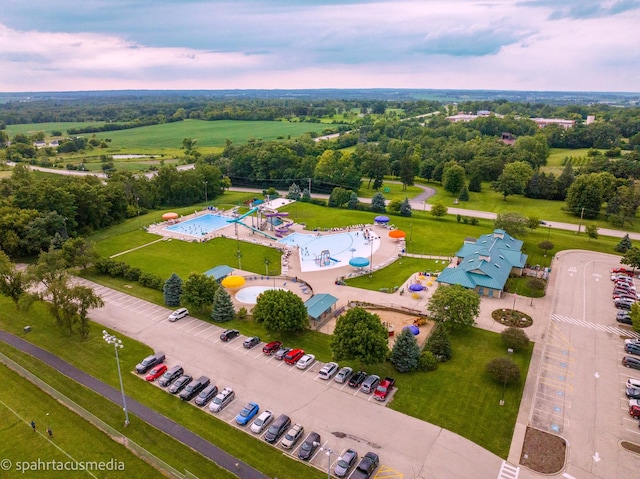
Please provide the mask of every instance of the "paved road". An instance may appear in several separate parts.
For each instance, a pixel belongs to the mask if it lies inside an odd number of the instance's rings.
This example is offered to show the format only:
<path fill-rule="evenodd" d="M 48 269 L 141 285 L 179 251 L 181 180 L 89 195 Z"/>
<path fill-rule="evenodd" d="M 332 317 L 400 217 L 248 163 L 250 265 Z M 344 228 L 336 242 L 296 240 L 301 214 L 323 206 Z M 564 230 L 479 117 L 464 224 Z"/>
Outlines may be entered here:
<path fill-rule="evenodd" d="M 127 397 L 127 409 L 132 414 L 190 447 L 243 479 L 267 479 L 267 476 L 229 454 L 186 428 L 131 398 Z M 121 404 L 121 392 L 80 370 L 52 354 L 20 338 L 0 330 L 0 340 L 7 344 L 44 362 L 66 376 L 101 395 L 117 404 Z M 134 423 L 131 427 L 136 427 Z"/>

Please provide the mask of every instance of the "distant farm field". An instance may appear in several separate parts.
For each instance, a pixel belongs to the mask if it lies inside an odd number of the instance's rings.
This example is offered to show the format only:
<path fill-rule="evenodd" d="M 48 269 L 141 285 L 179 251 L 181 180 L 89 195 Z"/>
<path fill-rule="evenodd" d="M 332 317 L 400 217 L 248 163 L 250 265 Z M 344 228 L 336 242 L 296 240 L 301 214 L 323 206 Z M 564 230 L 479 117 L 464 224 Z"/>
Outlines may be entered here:
<path fill-rule="evenodd" d="M 11 137 L 17 134 L 23 134 L 32 135 L 42 131 L 46 138 L 52 137 L 52 131 L 58 131 L 62 132 L 63 136 L 67 136 L 67 130 L 71 128 L 83 128 L 91 126 L 102 126 L 106 122 L 46 122 L 48 123 L 25 124 L 7 125 L 6 129 L 6 133 Z"/>

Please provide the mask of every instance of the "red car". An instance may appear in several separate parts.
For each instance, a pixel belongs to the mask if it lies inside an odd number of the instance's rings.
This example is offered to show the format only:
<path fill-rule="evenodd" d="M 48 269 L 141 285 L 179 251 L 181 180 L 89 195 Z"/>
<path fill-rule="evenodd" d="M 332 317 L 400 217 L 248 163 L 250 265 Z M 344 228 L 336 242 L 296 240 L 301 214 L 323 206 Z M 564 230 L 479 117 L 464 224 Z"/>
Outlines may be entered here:
<path fill-rule="evenodd" d="M 278 341 L 273 341 L 266 344 L 263 348 L 263 353 L 267 355 L 271 355 L 278 350 L 279 350 L 282 345 L 282 342 Z"/>
<path fill-rule="evenodd" d="M 146 375 L 145 379 L 148 381 L 154 381 L 161 376 L 167 371 L 167 366 L 163 364 L 161 364 L 156 366 Z"/>
<path fill-rule="evenodd" d="M 286 354 L 284 358 L 284 362 L 288 364 L 292 365 L 296 364 L 299 359 L 303 356 L 304 356 L 305 352 L 304 350 L 297 348 L 299 349 L 293 349 Z"/>

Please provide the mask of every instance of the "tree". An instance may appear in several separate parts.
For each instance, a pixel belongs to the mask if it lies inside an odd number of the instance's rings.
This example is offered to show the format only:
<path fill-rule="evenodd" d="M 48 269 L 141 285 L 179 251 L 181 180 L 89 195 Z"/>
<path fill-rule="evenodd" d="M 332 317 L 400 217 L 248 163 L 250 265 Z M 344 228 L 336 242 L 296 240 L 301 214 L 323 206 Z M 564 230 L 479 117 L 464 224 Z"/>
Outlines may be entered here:
<path fill-rule="evenodd" d="M 521 373 L 519 367 L 513 362 L 506 358 L 500 357 L 492 360 L 486 365 L 486 370 L 495 380 L 501 384 L 508 385 L 519 381 Z"/>
<path fill-rule="evenodd" d="M 523 329 L 512 326 L 502 331 L 501 336 L 503 344 L 507 347 L 515 351 L 520 351 L 524 349 L 528 346 L 529 342 L 529 338 L 526 333 Z"/>
<path fill-rule="evenodd" d="M 0 249 L 0 294 L 1 294 L 10 298 L 17 307 L 20 299 L 30 286 L 30 281 L 27 275 L 22 271 L 18 271 L 7 255 Z"/>
<path fill-rule="evenodd" d="M 530 229 L 536 229 L 540 226 L 540 221 L 538 217 L 534 216 L 530 216 L 528 217 L 527 218 L 527 227 Z"/>
<path fill-rule="evenodd" d="M 288 191 L 287 198 L 290 199 L 297 201 L 301 198 L 301 192 L 300 188 L 296 183 L 292 183 Z"/>
<path fill-rule="evenodd" d="M 358 146 L 356 149 L 356 154 L 360 159 L 360 168 L 364 177 L 369 177 L 369 183 L 367 187 L 370 188 L 373 179 L 373 189 L 377 190 L 382 186 L 384 177 L 389 171 L 389 163 L 388 156 L 380 151 L 378 147 L 368 144 L 362 147 Z"/>
<path fill-rule="evenodd" d="M 172 273 L 172 274 L 165 282 L 163 288 L 164 301 L 165 305 L 175 307 L 180 306 L 181 302 L 182 289 L 183 281 L 176 273 Z"/>
<path fill-rule="evenodd" d="M 388 330 L 382 323 L 378 315 L 367 312 L 364 308 L 357 307 L 351 309 L 345 314 L 338 318 L 331 342 L 331 347 L 334 357 L 337 361 L 346 360 L 356 360 L 364 365 L 379 364 L 385 360 L 388 352 Z"/>
<path fill-rule="evenodd" d="M 441 323 L 448 329 L 460 329 L 473 325 L 479 313 L 480 300 L 478 295 L 475 291 L 464 288 L 459 285 L 453 285 L 451 286 L 439 287 L 433 294 L 428 306 L 428 310 L 432 319 Z"/>
<path fill-rule="evenodd" d="M 591 225 L 586 225 L 585 229 L 586 233 L 589 238 L 589 240 L 594 239 L 594 240 L 598 239 L 599 236 L 598 229 L 597 225 L 589 224 Z"/>
<path fill-rule="evenodd" d="M 462 188 L 459 195 L 459 200 L 462 201 L 469 201 L 469 190 L 467 187 L 466 183 L 465 183 Z"/>
<path fill-rule="evenodd" d="M 501 193 L 505 202 L 509 195 L 519 194 L 523 194 L 528 183 L 533 175 L 533 171 L 530 165 L 526 162 L 520 161 L 516 161 L 505 166 L 503 172 L 492 184 L 492 188 L 496 191 Z"/>
<path fill-rule="evenodd" d="M 228 321 L 234 318 L 235 310 L 232 299 L 224 287 L 218 287 L 214 295 L 212 310 L 210 315 L 213 320 L 217 322 L 223 322 Z"/>
<path fill-rule="evenodd" d="M 416 370 L 421 352 L 414 335 L 410 329 L 407 328 L 402 330 L 401 334 L 397 338 L 392 350 L 390 361 L 399 372 L 408 372 Z"/>
<path fill-rule="evenodd" d="M 411 157 L 405 155 L 400 158 L 399 165 L 399 177 L 402 183 L 402 187 L 403 191 L 406 191 L 406 187 L 414 185 L 415 170 L 415 166 L 413 161 Z"/>
<path fill-rule="evenodd" d="M 449 164 L 443 169 L 442 184 L 443 188 L 454 195 L 458 195 L 465 184 L 466 180 L 466 174 L 463 167 L 454 162 L 450 162 L 453 164 Z"/>
<path fill-rule="evenodd" d="M 352 192 L 341 187 L 334 187 L 328 201 L 328 206 L 333 207 L 341 207 L 348 203 Z"/>
<path fill-rule="evenodd" d="M 634 272 L 636 268 L 640 268 L 640 248 L 636 246 L 633 246 L 627 250 L 620 261 L 620 263 L 631 266 Z"/>
<path fill-rule="evenodd" d="M 632 327 L 636 332 L 640 332 L 640 303 L 636 302 L 631 306 L 630 315 L 632 322 Z"/>
<path fill-rule="evenodd" d="M 545 241 L 540 242 L 538 245 L 539 248 L 544 251 L 544 256 L 546 257 L 548 251 L 553 250 L 554 246 L 553 242 L 545 240 Z"/>
<path fill-rule="evenodd" d="M 79 266 L 84 270 L 100 257 L 95 250 L 95 244 L 80 237 L 74 238 L 68 239 L 62 246 L 63 255 L 69 267 Z"/>
<path fill-rule="evenodd" d="M 560 176 L 556 179 L 555 192 L 554 199 L 565 200 L 569 189 L 575 178 L 573 171 L 571 159 L 566 164 Z"/>
<path fill-rule="evenodd" d="M 604 200 L 604 187 L 602 177 L 597 173 L 579 175 L 572 184 L 567 192 L 566 201 L 567 206 L 575 216 L 591 219 L 596 218 L 600 212 L 601 207 Z"/>
<path fill-rule="evenodd" d="M 547 138 L 540 134 L 536 134 L 535 136 L 521 136 L 517 138 L 513 147 L 515 156 L 520 159 L 529 163 L 532 168 L 538 168 L 546 165 L 550 152 Z"/>
<path fill-rule="evenodd" d="M 199 273 L 190 273 L 187 279 L 182 286 L 182 294 L 180 298 L 181 303 L 199 311 L 203 311 L 213 304 L 216 291 L 220 286 L 214 278 L 205 274 Z"/>
<path fill-rule="evenodd" d="M 371 211 L 373 212 L 382 213 L 386 211 L 386 207 L 385 200 L 384 196 L 380 193 L 378 192 L 372 197 L 371 204 Z"/>
<path fill-rule="evenodd" d="M 431 207 L 430 213 L 435 217 L 439 218 L 445 216 L 447 213 L 448 209 L 442 201 L 436 201 Z"/>
<path fill-rule="evenodd" d="M 437 323 L 426 342 L 425 346 L 425 350 L 431 352 L 438 362 L 445 362 L 452 358 L 452 350 L 449 337 L 442 323 Z"/>
<path fill-rule="evenodd" d="M 527 233 L 527 218 L 516 212 L 499 213 L 494 224 L 494 228 L 504 230 L 505 232 L 514 237 L 524 237 Z"/>
<path fill-rule="evenodd" d="M 438 365 L 438 361 L 434 355 L 431 351 L 422 351 L 418 361 L 418 370 L 424 372 L 433 371 L 437 369 Z"/>
<path fill-rule="evenodd" d="M 481 192 L 482 186 L 482 179 L 480 174 L 478 173 L 474 173 L 470 176 L 468 189 L 472 192 Z"/>
<path fill-rule="evenodd" d="M 629 234 L 625 234 L 625 235 L 619 242 L 615 247 L 614 250 L 621 253 L 626 253 L 628 249 L 632 247 L 632 244 L 630 239 Z"/>
<path fill-rule="evenodd" d="M 390 200 L 387 206 L 388 211 L 392 213 L 399 213 L 402 205 L 402 201 L 398 198 L 393 198 L 395 199 Z"/>
<path fill-rule="evenodd" d="M 93 309 L 104 306 L 104 302 L 101 297 L 95 294 L 92 288 L 81 285 L 77 285 L 70 288 L 70 293 L 68 298 L 70 307 L 66 307 L 65 310 L 70 313 L 67 323 L 68 330 L 71 335 L 72 331 L 72 326 L 75 322 L 79 323 L 79 333 L 83 339 L 88 338 L 90 329 L 88 314 L 89 309 Z"/>
<path fill-rule="evenodd" d="M 355 210 L 358 206 L 358 197 L 356 193 L 355 192 L 351 192 L 348 203 L 347 205 L 348 209 Z"/>
<path fill-rule="evenodd" d="M 264 327 L 269 331 L 282 332 L 291 332 L 302 331 L 309 326 L 308 312 L 301 298 L 291 291 L 285 290 L 267 290 L 258 296 L 256 305 L 252 311 L 254 320 L 264 323 Z"/>
<path fill-rule="evenodd" d="M 401 216 L 407 217 L 411 217 L 412 215 L 412 208 L 408 199 L 408 198 L 405 197 L 405 199 L 402 203 L 399 211 Z"/>

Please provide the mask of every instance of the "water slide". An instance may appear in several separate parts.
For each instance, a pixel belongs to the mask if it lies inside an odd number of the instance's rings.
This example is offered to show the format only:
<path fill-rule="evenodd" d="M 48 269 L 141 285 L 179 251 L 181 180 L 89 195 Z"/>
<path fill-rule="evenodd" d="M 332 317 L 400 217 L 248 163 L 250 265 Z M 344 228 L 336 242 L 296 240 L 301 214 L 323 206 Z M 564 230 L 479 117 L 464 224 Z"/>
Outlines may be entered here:
<path fill-rule="evenodd" d="M 227 222 L 232 223 L 236 223 L 245 227 L 266 237 L 273 240 L 277 241 L 278 239 L 277 237 L 273 236 L 253 227 L 246 224 L 242 221 L 244 218 L 258 210 L 258 208 L 254 207 L 244 214 L 236 218 L 228 219 Z"/>
<path fill-rule="evenodd" d="M 329 256 L 329 260 L 333 261 L 337 263 L 338 262 L 339 262 L 341 261 L 334 258 L 330 257 Z"/>
<path fill-rule="evenodd" d="M 283 221 L 280 226 L 274 228 L 276 236 L 280 238 L 284 237 L 289 232 L 289 228 L 295 223 L 291 220 L 288 220 L 288 222 Z M 265 217 L 270 218 L 278 218 L 282 220 L 283 218 L 288 217 L 289 213 L 287 212 L 278 212 L 274 213 L 264 214 Z"/>

